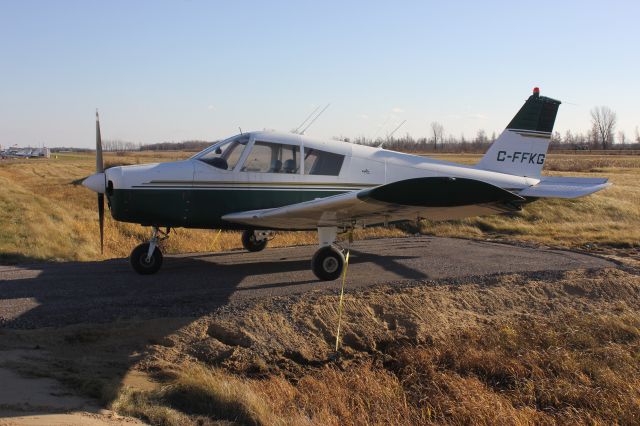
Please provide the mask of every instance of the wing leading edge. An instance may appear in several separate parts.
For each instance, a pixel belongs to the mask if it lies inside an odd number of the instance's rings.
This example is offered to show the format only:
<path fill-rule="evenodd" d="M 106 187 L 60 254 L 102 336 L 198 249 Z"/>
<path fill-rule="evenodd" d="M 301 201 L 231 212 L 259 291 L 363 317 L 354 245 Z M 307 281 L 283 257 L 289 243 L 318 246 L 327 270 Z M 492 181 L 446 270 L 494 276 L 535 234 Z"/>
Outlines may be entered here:
<path fill-rule="evenodd" d="M 460 219 L 466 217 L 500 213 L 519 210 L 519 206 L 525 199 L 511 192 L 485 182 L 464 178 L 442 177 L 423 177 L 399 181 L 371 188 L 341 194 L 277 208 L 232 213 L 222 217 L 226 221 L 248 225 L 256 228 L 301 230 L 327 226 L 345 227 L 355 223 L 362 225 L 371 225 L 422 218 L 438 220 Z"/>

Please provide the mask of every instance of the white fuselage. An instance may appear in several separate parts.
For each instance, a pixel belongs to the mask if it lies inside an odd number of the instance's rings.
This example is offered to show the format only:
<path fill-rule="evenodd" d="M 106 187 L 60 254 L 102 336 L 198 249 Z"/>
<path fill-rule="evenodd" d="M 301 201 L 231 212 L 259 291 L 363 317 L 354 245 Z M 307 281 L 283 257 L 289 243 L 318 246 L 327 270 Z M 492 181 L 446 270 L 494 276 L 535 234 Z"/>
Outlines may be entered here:
<path fill-rule="evenodd" d="M 107 180 L 111 180 L 116 189 L 165 189 L 169 187 L 190 187 L 194 189 L 207 189 L 214 184 L 235 189 L 264 186 L 271 183 L 281 185 L 319 190 L 341 188 L 348 190 L 383 184 L 416 177 L 462 177 L 483 181 L 505 189 L 520 190 L 538 183 L 539 179 L 517 176 L 484 170 L 473 167 L 395 151 L 331 140 L 321 140 L 293 134 L 283 134 L 272 132 L 253 132 L 249 143 L 234 170 L 222 170 L 200 161 L 199 158 L 215 147 L 217 144 L 187 160 L 174 162 L 117 167 L 107 170 Z M 260 173 L 242 170 L 242 166 L 248 156 L 255 141 L 259 141 L 298 145 L 303 156 L 305 149 L 313 148 L 344 155 L 344 162 L 338 176 L 322 176 L 305 174 L 304 162 L 296 174 L 274 173 Z"/>
<path fill-rule="evenodd" d="M 84 182 L 97 191 L 106 193 L 112 215 L 116 220 L 157 226 L 203 228 L 240 228 L 238 224 L 228 223 L 223 216 L 237 212 L 276 208 L 413 178 L 426 177 L 456 177 L 482 181 L 501 188 L 517 192 L 537 183 L 537 179 L 510 175 L 388 150 L 336 141 L 315 139 L 295 134 L 283 134 L 271 132 L 253 132 L 222 141 L 186 160 L 174 162 L 116 167 L 106 170 L 106 179 L 100 174 Z M 224 155 L 220 147 L 230 147 L 239 137 L 243 140 L 242 148 L 219 165 Z M 258 151 L 263 153 L 271 151 L 270 161 L 280 163 L 274 172 L 268 168 L 266 157 L 259 161 Z M 290 153 L 295 159 L 284 160 L 284 152 Z M 295 162 L 295 169 L 285 167 L 289 161 Z M 276 156 L 283 160 L 273 160 Z"/>

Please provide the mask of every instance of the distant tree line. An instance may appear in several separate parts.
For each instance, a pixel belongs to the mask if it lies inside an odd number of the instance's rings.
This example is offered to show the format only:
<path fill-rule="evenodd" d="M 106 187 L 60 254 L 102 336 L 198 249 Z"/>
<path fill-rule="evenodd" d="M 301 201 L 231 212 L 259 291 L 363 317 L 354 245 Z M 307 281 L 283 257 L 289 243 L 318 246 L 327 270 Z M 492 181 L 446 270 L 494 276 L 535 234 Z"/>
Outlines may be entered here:
<path fill-rule="evenodd" d="M 446 137 L 442 134 L 428 137 L 415 138 L 408 134 L 398 137 L 391 137 L 372 139 L 364 137 L 350 138 L 346 137 L 336 137 L 335 139 L 362 145 L 375 146 L 381 146 L 387 149 L 405 152 L 484 152 L 496 138 L 495 132 L 489 139 L 484 130 L 479 130 L 474 138 L 468 139 L 463 135 L 457 138 L 451 135 Z"/>
<path fill-rule="evenodd" d="M 363 137 L 352 138 L 344 137 L 337 137 L 333 139 L 359 144 L 373 146 L 382 146 L 388 149 L 406 152 L 448 152 L 458 153 L 462 152 L 477 153 L 485 152 L 497 137 L 495 132 L 488 138 L 484 130 L 479 130 L 473 138 L 468 139 L 463 135 L 456 137 L 452 135 L 445 136 L 444 125 L 433 121 L 429 137 L 415 138 L 408 134 L 401 137 L 392 137 L 370 139 Z M 572 133 L 569 129 L 563 136 L 558 132 L 552 133 L 549 150 L 598 150 L 617 149 L 640 150 L 640 132 L 636 125 L 634 139 L 629 139 L 623 131 L 615 132 L 617 121 L 617 114 L 605 105 L 590 110 L 592 128 L 587 133 Z"/>
<path fill-rule="evenodd" d="M 165 142 L 153 144 L 141 145 L 140 150 L 164 151 L 167 150 L 194 151 L 199 151 L 215 143 L 215 141 L 208 141 L 192 140 L 194 141 L 172 142 Z"/>
<path fill-rule="evenodd" d="M 169 150 L 190 151 L 199 151 L 213 144 L 215 142 L 209 141 L 204 141 L 196 140 L 176 142 L 163 142 L 150 144 L 146 144 L 117 140 L 103 140 L 102 145 L 104 151 L 116 152 L 137 151 L 165 151 Z"/>

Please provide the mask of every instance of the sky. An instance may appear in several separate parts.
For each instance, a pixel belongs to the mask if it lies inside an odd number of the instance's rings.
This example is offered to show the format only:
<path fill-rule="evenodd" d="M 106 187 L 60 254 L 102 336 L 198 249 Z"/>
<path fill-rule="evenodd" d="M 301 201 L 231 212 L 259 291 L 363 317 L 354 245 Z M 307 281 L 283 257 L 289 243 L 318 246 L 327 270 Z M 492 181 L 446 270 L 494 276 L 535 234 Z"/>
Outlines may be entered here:
<path fill-rule="evenodd" d="M 441 122 L 446 134 L 473 138 L 481 128 L 488 134 L 501 132 L 536 86 L 547 96 L 563 101 L 556 122 L 556 131 L 586 132 L 590 127 L 589 110 L 605 104 L 618 114 L 618 129 L 633 139 L 640 122 L 640 48 L 639 1 L 414 1 L 134 1 L 66 1 L 0 0 L 0 145 L 93 147 L 95 143 L 94 113 L 99 108 L 103 139 L 148 143 L 189 140 L 217 140 L 243 131 L 269 129 L 288 131 L 297 127 L 317 106 L 332 104 L 305 134 L 320 137 L 383 137 L 406 119 L 396 135 L 428 136 L 431 122 Z"/>

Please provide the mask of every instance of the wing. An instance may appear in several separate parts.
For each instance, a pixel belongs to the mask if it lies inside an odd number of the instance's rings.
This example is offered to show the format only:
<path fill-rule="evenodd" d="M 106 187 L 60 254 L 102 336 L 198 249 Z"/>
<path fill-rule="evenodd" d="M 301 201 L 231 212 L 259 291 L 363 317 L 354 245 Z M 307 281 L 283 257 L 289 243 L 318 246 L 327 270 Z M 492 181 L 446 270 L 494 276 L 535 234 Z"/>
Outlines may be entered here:
<path fill-rule="evenodd" d="M 277 208 L 239 212 L 225 215 L 221 218 L 227 221 L 264 229 L 287 229 L 294 230 L 313 229 L 323 226 L 336 226 L 341 227 L 356 223 L 360 225 L 371 225 L 424 218 L 439 220 L 458 219 L 471 216 L 493 214 L 519 210 L 519 206 L 524 198 L 496 186 L 473 179 L 445 177 L 424 177 L 399 181 L 371 188 L 341 194 Z"/>

